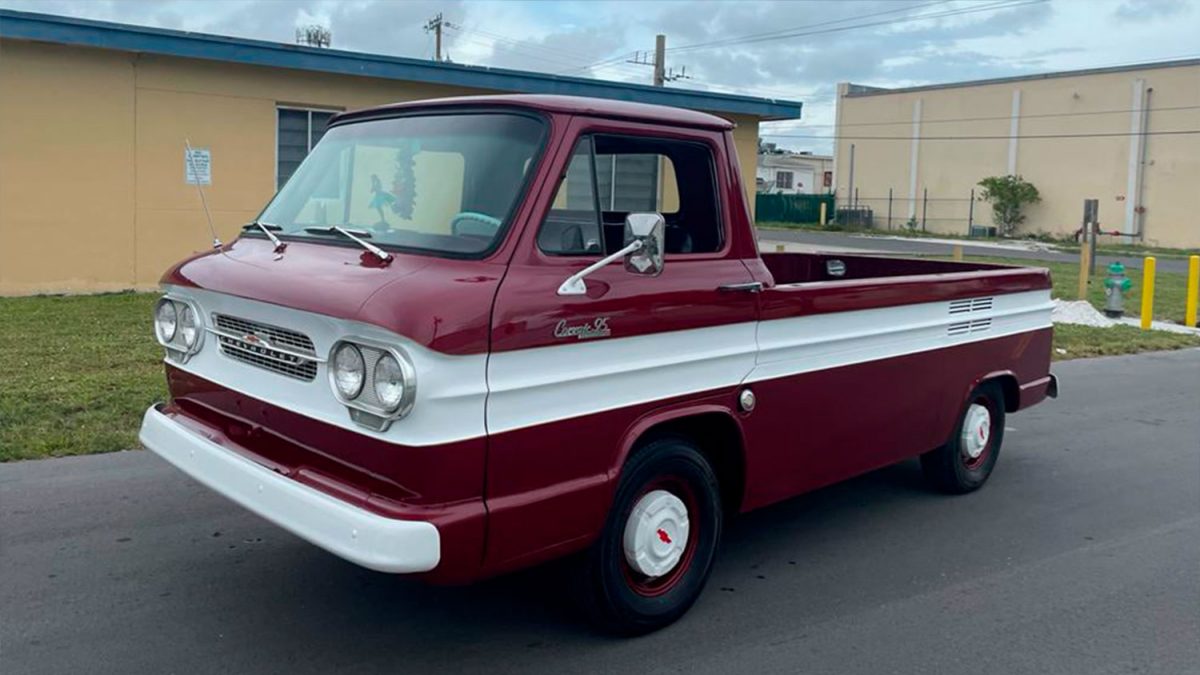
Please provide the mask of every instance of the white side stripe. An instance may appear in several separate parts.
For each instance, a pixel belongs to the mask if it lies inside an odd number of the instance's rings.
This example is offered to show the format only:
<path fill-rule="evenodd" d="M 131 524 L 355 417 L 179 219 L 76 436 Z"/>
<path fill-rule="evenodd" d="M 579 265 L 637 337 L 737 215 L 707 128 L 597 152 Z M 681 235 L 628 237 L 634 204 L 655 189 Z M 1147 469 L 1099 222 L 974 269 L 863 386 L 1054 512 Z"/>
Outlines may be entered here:
<path fill-rule="evenodd" d="M 965 344 L 1049 327 L 1051 307 L 1049 290 L 990 296 L 991 303 L 971 301 L 971 311 L 952 313 L 950 301 L 816 315 L 621 338 L 592 340 L 486 355 L 451 356 L 435 352 L 378 327 L 197 289 L 171 288 L 173 294 L 196 301 L 206 318 L 215 311 L 300 331 L 311 337 L 319 354 L 325 354 L 338 337 L 357 335 L 397 344 L 413 359 L 418 379 L 417 400 L 411 414 L 381 434 L 356 425 L 330 391 L 323 363 L 313 383 L 276 375 L 223 356 L 210 339 L 188 363 L 175 366 L 222 385 L 305 416 L 392 443 L 422 447 L 459 441 L 682 395 Z M 971 321 L 969 330 L 950 330 L 965 321 Z M 622 326 L 613 323 L 611 329 L 619 336 Z"/>
<path fill-rule="evenodd" d="M 948 329 L 961 321 L 962 314 L 951 314 L 949 302 L 938 302 L 800 317 L 762 322 L 758 332 L 759 349 L 758 365 L 748 379 L 758 381 L 938 349 L 1049 327 L 1052 305 L 1048 290 L 994 296 L 990 309 L 971 312 L 972 321 L 992 320 L 985 330 L 974 329 L 952 335 Z"/>
<path fill-rule="evenodd" d="M 686 394 L 854 364 L 947 347 L 1049 327 L 1052 304 L 1048 290 L 995 296 L 990 303 L 975 303 L 980 309 L 970 312 L 971 321 L 992 321 L 988 328 L 951 335 L 948 328 L 962 320 L 962 314 L 952 315 L 947 301 L 774 320 L 756 324 L 748 323 L 590 342 L 581 342 L 493 354 L 489 364 L 488 431 L 496 433 Z M 610 327 L 619 334 L 620 325 Z"/>

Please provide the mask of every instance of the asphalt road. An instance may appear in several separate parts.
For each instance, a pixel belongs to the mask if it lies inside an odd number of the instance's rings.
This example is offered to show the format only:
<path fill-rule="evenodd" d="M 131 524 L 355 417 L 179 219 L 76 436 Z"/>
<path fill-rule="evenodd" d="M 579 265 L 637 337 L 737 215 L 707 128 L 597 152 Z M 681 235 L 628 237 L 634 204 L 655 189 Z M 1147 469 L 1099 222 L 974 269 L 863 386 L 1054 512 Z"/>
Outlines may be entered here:
<path fill-rule="evenodd" d="M 925 254 L 950 255 L 953 245 L 916 238 L 891 238 L 848 234 L 841 232 L 820 232 L 803 230 L 758 229 L 760 239 L 799 243 L 817 247 L 825 246 L 904 254 Z M 964 255 L 1003 257 L 1035 260 L 1078 263 L 1080 254 L 1037 249 L 1001 249 L 993 246 L 973 245 L 964 241 Z M 1127 255 L 1097 255 L 1097 273 L 1103 274 L 1103 267 L 1120 260 L 1128 268 L 1141 269 L 1143 256 L 1131 254 Z M 1157 270 L 1186 274 L 1188 262 L 1185 258 L 1156 256 Z"/>
<path fill-rule="evenodd" d="M 471 587 L 441 588 L 360 570 L 300 541 L 203 489 L 156 457 L 142 452 L 0 465 L 0 671 L 7 673 L 237 673 L 563 672 L 998 673 L 1200 673 L 1200 350 L 1058 364 L 1064 397 L 1011 418 L 998 470 L 983 491 L 964 497 L 937 496 L 924 488 L 912 461 L 746 516 L 732 525 L 708 591 L 684 621 L 649 637 L 624 641 L 597 636 L 574 618 L 554 570 L 536 570 Z"/>

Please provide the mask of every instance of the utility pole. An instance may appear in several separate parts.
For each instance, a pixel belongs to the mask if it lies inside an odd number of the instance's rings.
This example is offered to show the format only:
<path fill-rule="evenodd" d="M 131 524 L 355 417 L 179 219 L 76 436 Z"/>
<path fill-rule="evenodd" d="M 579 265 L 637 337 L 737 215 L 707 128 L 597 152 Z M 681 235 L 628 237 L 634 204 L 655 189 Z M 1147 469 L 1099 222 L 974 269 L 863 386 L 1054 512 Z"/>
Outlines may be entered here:
<path fill-rule="evenodd" d="M 424 29 L 427 33 L 432 31 L 435 35 L 435 56 L 434 60 L 437 62 L 442 62 L 442 42 L 443 26 L 448 25 L 443 19 L 443 15 L 440 11 L 436 16 L 431 19 L 425 24 Z"/>
<path fill-rule="evenodd" d="M 656 36 L 656 42 L 654 64 L 654 68 L 653 85 L 657 87 L 663 87 L 665 83 L 665 51 L 666 37 L 663 33 Z"/>
<path fill-rule="evenodd" d="M 692 79 L 686 73 L 686 67 L 681 68 L 678 74 L 673 68 L 668 70 L 665 63 L 666 36 L 659 33 L 656 37 L 656 46 L 653 59 L 651 59 L 649 53 L 640 51 L 636 52 L 633 59 L 626 61 L 629 63 L 653 67 L 653 85 L 657 87 L 664 87 L 665 83 L 683 79 Z"/>

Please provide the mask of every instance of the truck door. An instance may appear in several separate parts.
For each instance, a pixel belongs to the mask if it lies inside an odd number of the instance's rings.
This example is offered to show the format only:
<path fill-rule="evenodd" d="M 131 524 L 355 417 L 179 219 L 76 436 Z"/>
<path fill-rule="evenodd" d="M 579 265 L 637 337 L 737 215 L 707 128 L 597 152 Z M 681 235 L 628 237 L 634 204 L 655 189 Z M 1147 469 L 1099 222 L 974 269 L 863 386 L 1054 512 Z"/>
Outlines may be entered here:
<path fill-rule="evenodd" d="M 728 396 L 754 366 L 756 303 L 752 277 L 741 259 L 747 243 L 734 240 L 730 206 L 718 186 L 734 185 L 720 131 L 688 130 L 575 118 L 572 148 L 563 147 L 557 160 L 559 184 L 543 189 L 496 299 L 492 323 L 488 410 L 489 454 L 486 493 L 490 512 L 488 566 L 505 566 L 519 553 L 580 543 L 601 527 L 618 447 L 629 428 L 651 408 L 700 393 Z M 558 287 L 570 275 L 622 246 L 624 219 L 631 212 L 658 212 L 666 219 L 666 265 L 660 277 L 639 276 L 626 271 L 619 260 L 587 276 L 586 295 L 557 295 Z"/>

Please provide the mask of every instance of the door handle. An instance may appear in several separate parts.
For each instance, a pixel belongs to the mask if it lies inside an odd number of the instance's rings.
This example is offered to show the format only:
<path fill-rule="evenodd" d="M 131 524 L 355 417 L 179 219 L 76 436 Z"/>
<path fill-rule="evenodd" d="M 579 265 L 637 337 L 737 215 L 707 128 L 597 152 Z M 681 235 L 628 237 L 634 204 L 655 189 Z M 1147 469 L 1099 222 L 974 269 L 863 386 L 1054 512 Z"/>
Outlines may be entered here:
<path fill-rule="evenodd" d="M 763 283 L 755 281 L 753 282 L 727 284 L 719 286 L 718 290 L 722 292 L 741 292 L 758 293 L 763 290 Z"/>

